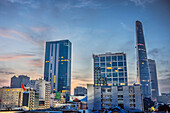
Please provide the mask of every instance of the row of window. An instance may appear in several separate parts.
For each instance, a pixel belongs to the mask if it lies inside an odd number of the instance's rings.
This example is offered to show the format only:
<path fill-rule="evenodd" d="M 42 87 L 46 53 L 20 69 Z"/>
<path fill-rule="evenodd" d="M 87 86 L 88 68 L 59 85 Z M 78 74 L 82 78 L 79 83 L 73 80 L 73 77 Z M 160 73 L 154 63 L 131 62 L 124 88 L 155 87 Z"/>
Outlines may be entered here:
<path fill-rule="evenodd" d="M 120 71 L 118 72 L 127 71 L 127 68 L 125 66 L 124 68 L 122 67 L 120 68 L 112 68 L 114 69 L 101 68 L 101 72 L 117 72 Z"/>
<path fill-rule="evenodd" d="M 98 62 L 101 61 L 99 62 L 110 61 L 119 61 L 126 60 L 126 57 L 124 56 L 125 57 L 121 56 L 108 56 L 104 57 L 96 57 L 94 58 L 94 62 Z"/>
<path fill-rule="evenodd" d="M 126 66 L 126 62 L 109 62 L 107 63 L 94 63 L 94 67 L 107 67 L 120 66 Z"/>
<path fill-rule="evenodd" d="M 112 79 L 113 79 L 113 82 L 118 82 L 118 79 L 120 83 L 122 83 L 127 82 L 127 78 L 123 79 L 125 78 L 108 78 L 107 79 L 107 83 L 111 83 L 112 81 Z"/>
<path fill-rule="evenodd" d="M 116 72 L 112 73 L 101 73 L 101 78 L 110 77 L 127 77 L 127 72 L 123 73 L 125 72 Z M 95 77 L 96 77 L 96 76 L 95 75 Z"/>

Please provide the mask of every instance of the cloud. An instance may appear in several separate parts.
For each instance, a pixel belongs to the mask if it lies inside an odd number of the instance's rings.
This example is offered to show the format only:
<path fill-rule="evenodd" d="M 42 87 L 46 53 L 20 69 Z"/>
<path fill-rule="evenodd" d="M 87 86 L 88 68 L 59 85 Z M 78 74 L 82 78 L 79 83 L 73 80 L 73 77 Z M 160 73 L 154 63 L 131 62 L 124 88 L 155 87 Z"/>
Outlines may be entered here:
<path fill-rule="evenodd" d="M 125 24 L 125 23 L 122 22 L 120 23 L 123 28 L 128 31 L 133 32 L 133 29 L 132 29 Z"/>
<path fill-rule="evenodd" d="M 31 27 L 31 30 L 37 33 L 45 32 L 46 31 L 50 30 L 50 28 L 48 27 Z"/>
<path fill-rule="evenodd" d="M 7 54 L 9 55 L 0 55 L 0 61 L 5 61 L 14 60 L 22 58 L 27 58 L 36 56 L 33 54 L 20 54 L 16 55 L 18 54 L 11 55 Z"/>
<path fill-rule="evenodd" d="M 5 69 L 1 68 L 0 70 L 0 74 L 10 75 L 11 74 L 16 74 L 13 72 L 8 71 Z M 0 80 L 1 80 L 1 79 L 0 78 Z"/>
<path fill-rule="evenodd" d="M 43 63 L 41 59 L 37 58 L 38 59 L 33 59 L 29 61 L 29 64 L 33 66 L 42 68 L 44 64 Z"/>
<path fill-rule="evenodd" d="M 31 33 L 21 32 L 16 30 L 3 28 L 0 28 L 0 37 L 12 39 L 14 39 L 18 40 L 23 39 L 37 45 L 37 44 L 43 46 L 44 45 L 44 41 L 41 40 L 37 37 L 30 34 Z"/>
<path fill-rule="evenodd" d="M 153 57 L 157 56 L 158 54 L 159 56 L 159 51 L 161 51 L 157 48 L 153 48 L 155 49 L 152 49 L 148 51 L 148 55 L 152 56 Z"/>
<path fill-rule="evenodd" d="M 143 6 L 148 3 L 152 3 L 157 0 L 130 0 L 130 2 L 132 2 L 137 6 Z"/>

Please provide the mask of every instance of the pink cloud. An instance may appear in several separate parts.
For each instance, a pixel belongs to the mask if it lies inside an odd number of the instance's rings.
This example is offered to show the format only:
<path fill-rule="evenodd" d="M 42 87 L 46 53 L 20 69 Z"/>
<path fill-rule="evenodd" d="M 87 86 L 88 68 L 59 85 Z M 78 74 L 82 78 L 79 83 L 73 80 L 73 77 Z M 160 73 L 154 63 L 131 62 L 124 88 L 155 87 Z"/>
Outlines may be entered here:
<path fill-rule="evenodd" d="M 1 55 L 0 57 L 0 61 L 6 61 L 18 59 L 23 58 L 34 57 L 36 55 L 25 54 L 22 54 L 18 55 Z"/>
<path fill-rule="evenodd" d="M 25 32 L 21 32 L 16 30 L 10 29 L 4 29 L 0 28 L 0 37 L 12 39 L 14 39 L 18 40 L 23 39 L 30 42 L 34 44 L 37 44 L 43 46 L 44 44 L 44 42 L 37 37 L 32 37 L 34 36 L 30 34 Z"/>

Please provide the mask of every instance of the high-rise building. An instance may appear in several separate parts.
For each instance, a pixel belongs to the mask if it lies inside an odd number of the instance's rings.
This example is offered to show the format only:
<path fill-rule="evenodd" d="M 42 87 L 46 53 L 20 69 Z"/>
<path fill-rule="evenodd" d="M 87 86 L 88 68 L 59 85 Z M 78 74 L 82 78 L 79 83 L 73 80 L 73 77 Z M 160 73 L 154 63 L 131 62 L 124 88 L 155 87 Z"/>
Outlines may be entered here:
<path fill-rule="evenodd" d="M 159 96 L 158 84 L 157 77 L 156 65 L 155 60 L 149 59 L 148 58 L 149 69 L 151 80 L 151 85 L 152 95 L 152 99 L 154 99 L 158 96 Z"/>
<path fill-rule="evenodd" d="M 87 94 L 87 89 L 84 87 L 78 87 L 74 88 L 74 96 L 85 96 L 83 95 Z"/>
<path fill-rule="evenodd" d="M 147 55 L 145 43 L 143 31 L 142 24 L 140 21 L 136 21 L 136 41 L 137 57 L 137 82 L 142 85 L 142 93 L 144 98 L 147 97 L 151 98 L 151 84 L 150 80 L 149 69 Z"/>
<path fill-rule="evenodd" d="M 14 76 L 11 78 L 11 88 L 21 88 L 22 84 L 21 86 L 22 83 L 25 87 L 26 86 L 30 79 L 30 77 L 23 75 L 19 75 L 18 77 Z"/>
<path fill-rule="evenodd" d="M 68 40 L 62 40 L 60 41 L 56 41 L 46 42 L 45 62 L 44 73 L 44 79 L 47 81 L 51 82 L 51 92 L 68 92 L 66 93 L 70 94 L 71 84 L 71 45 L 72 45 L 70 41 Z"/>
<path fill-rule="evenodd" d="M 121 86 L 126 85 L 128 84 L 127 79 L 127 71 L 126 58 L 126 54 L 124 53 L 107 53 L 103 54 L 93 55 L 94 63 L 94 85 L 97 86 Z"/>

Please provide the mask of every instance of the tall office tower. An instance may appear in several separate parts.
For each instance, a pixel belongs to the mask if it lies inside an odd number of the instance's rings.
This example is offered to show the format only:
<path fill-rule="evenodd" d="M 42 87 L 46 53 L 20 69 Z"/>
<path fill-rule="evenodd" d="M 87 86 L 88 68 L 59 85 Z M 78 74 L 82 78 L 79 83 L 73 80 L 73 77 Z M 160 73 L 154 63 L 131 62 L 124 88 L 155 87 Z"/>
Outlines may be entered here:
<path fill-rule="evenodd" d="M 148 58 L 149 69 L 151 80 L 151 85 L 152 95 L 152 99 L 154 99 L 158 96 L 159 96 L 158 84 L 157 77 L 156 65 L 155 60 L 149 59 Z"/>
<path fill-rule="evenodd" d="M 136 21 L 136 41 L 137 57 L 137 79 L 138 83 L 142 85 L 142 88 L 143 98 L 147 97 L 151 98 L 151 87 L 150 78 L 149 71 L 148 62 L 146 50 L 144 36 L 143 32 L 142 23 L 140 21 Z"/>
<path fill-rule="evenodd" d="M 128 84 L 127 79 L 127 73 L 126 58 L 126 54 L 124 53 L 107 53 L 103 54 L 93 55 L 94 63 L 94 85 L 97 86 L 121 86 L 126 85 Z"/>
<path fill-rule="evenodd" d="M 51 92 L 67 92 L 67 94 L 70 94 L 71 84 L 71 45 L 72 45 L 70 41 L 68 40 L 62 40 L 60 41 L 56 41 L 46 42 L 46 46 L 45 61 L 44 75 L 44 79 L 51 82 Z"/>
<path fill-rule="evenodd" d="M 30 79 L 30 77 L 23 75 L 19 75 L 18 77 L 14 76 L 11 78 L 11 88 L 21 88 L 21 84 L 24 84 L 22 85 L 26 86 Z"/>

